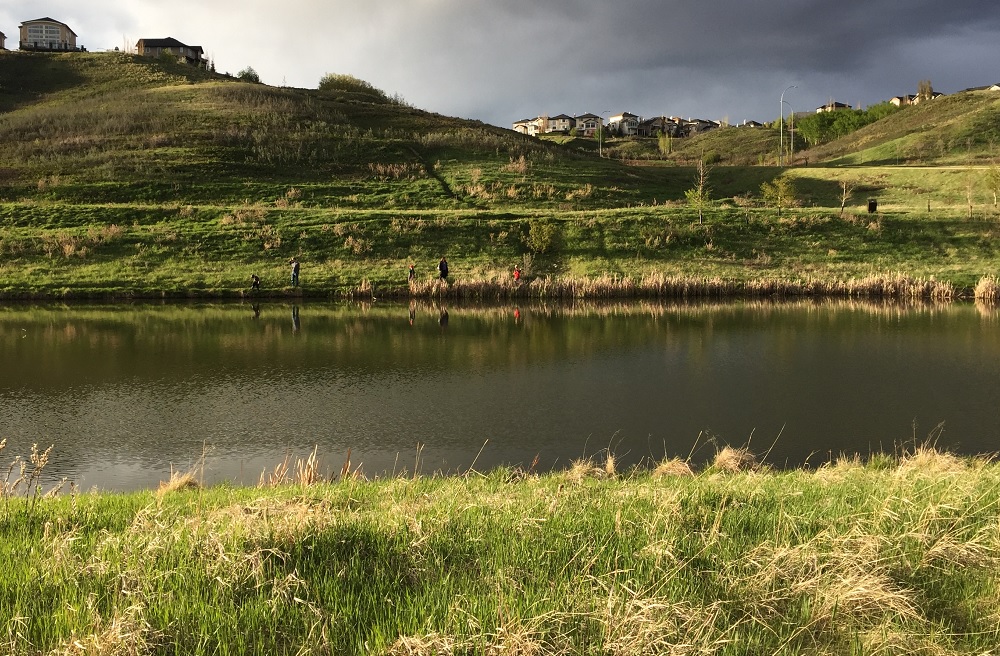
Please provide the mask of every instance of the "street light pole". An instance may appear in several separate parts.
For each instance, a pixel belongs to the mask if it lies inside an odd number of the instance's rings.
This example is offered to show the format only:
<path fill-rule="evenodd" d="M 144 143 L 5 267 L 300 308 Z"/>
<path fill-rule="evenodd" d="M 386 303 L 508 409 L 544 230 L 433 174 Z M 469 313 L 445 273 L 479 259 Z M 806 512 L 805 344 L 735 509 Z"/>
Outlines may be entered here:
<path fill-rule="evenodd" d="M 783 109 L 784 103 L 783 96 L 785 92 L 792 88 L 797 88 L 797 85 L 790 85 L 782 91 L 779 102 L 779 120 L 778 124 L 779 130 L 779 153 L 778 162 L 779 168 L 782 164 L 783 152 Z"/>
<path fill-rule="evenodd" d="M 602 145 L 603 137 L 603 115 L 610 113 L 611 110 L 606 110 L 600 113 L 602 114 L 598 117 L 599 119 L 598 126 L 599 148 L 599 157 L 603 157 Z"/>

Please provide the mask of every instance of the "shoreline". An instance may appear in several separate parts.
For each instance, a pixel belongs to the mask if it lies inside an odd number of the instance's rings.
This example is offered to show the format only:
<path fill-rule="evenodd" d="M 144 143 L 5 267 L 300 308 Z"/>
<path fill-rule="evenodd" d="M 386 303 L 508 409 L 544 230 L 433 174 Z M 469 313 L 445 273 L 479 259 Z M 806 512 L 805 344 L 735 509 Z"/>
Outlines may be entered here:
<path fill-rule="evenodd" d="M 678 299 L 755 299 L 768 297 L 850 299 L 882 299 L 950 301 L 959 300 L 995 301 L 1000 299 L 1000 285 L 994 276 L 982 276 L 975 287 L 958 287 L 949 282 L 913 277 L 902 274 L 874 274 L 862 278 L 801 280 L 780 278 L 745 280 L 661 275 L 655 274 L 637 278 L 629 276 L 567 277 L 535 277 L 513 282 L 499 275 L 481 279 L 461 279 L 446 283 L 436 280 L 382 287 L 365 280 L 355 286 L 338 288 L 286 287 L 259 290 L 235 289 L 191 289 L 186 291 L 149 289 L 76 291 L 64 288 L 47 290 L 23 291 L 0 290 L 0 301 L 57 301 L 76 300 L 118 302 L 137 300 L 200 300 L 306 299 L 355 300 L 382 298 L 396 300 L 529 300 Z"/>

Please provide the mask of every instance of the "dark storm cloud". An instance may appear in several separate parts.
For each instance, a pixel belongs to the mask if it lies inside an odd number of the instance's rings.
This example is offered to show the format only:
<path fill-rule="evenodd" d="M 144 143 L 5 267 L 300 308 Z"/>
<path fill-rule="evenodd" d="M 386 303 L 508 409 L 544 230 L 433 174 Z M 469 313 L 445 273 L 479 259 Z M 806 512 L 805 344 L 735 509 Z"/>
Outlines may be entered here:
<path fill-rule="evenodd" d="M 541 114 L 629 111 L 646 116 L 665 114 L 714 118 L 771 120 L 777 115 L 781 91 L 795 85 L 784 97 L 796 111 L 810 110 L 830 100 L 867 105 L 904 93 L 914 93 L 919 80 L 930 79 L 937 90 L 948 93 L 970 86 L 1000 82 L 1000 10 L 995 0 L 746 0 L 739 2 L 692 0 L 369 0 L 365 2 L 296 0 L 220 0 L 207 4 L 193 0 L 133 0 L 127 4 L 116 0 L 50 0 L 24 15 L 13 7 L 0 7 L 0 30 L 16 41 L 17 23 L 39 14 L 67 21 L 92 50 L 132 43 L 138 38 L 171 36 L 203 47 L 222 71 L 235 72 L 251 64 L 266 83 L 314 88 L 325 72 L 353 74 L 424 109 L 504 125 Z"/>

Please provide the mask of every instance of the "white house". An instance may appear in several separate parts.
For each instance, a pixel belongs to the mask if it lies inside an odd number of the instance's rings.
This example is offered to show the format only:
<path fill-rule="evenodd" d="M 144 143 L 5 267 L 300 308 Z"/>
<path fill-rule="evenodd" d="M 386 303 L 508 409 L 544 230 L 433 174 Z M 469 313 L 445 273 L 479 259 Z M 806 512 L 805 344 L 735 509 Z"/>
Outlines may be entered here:
<path fill-rule="evenodd" d="M 608 122 L 608 130 L 623 136 L 634 136 L 638 134 L 638 127 L 641 120 L 639 116 L 624 111 L 623 113 L 609 117 Z"/>

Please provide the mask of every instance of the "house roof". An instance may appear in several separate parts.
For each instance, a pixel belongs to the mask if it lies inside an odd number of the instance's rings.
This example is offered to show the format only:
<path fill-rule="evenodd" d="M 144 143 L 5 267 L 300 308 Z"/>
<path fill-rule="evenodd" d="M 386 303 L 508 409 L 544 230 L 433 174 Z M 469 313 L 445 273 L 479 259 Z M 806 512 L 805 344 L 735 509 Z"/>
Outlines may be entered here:
<path fill-rule="evenodd" d="M 205 51 L 199 46 L 189 46 L 171 37 L 166 38 L 146 39 L 140 39 L 137 45 L 141 44 L 146 47 L 173 48 L 187 48 L 198 51 L 203 53 Z"/>
<path fill-rule="evenodd" d="M 559 115 L 551 117 L 550 116 L 550 120 L 566 120 L 571 119 L 573 118 L 565 114 L 559 114 Z"/>
<path fill-rule="evenodd" d="M 61 22 L 56 20 L 49 17 L 44 17 L 42 18 L 36 19 L 23 22 L 19 27 L 23 27 L 31 23 L 40 23 L 44 22 L 53 23 L 61 25 L 71 32 L 74 36 L 78 36 L 69 26 Z"/>
<path fill-rule="evenodd" d="M 577 119 L 600 119 L 601 117 L 591 113 L 584 113 L 586 114 L 582 114 L 575 117 Z"/>

